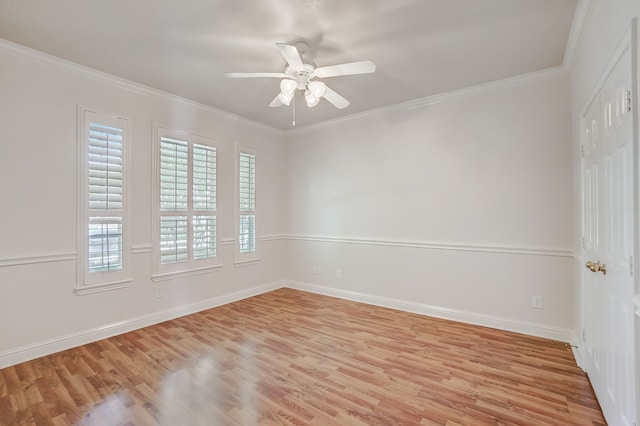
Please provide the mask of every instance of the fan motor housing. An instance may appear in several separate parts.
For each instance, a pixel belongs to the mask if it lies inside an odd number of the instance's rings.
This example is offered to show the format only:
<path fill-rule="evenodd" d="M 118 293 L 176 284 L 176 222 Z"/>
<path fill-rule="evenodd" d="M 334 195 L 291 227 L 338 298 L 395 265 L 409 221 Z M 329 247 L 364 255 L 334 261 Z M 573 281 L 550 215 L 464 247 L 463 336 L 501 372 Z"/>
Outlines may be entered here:
<path fill-rule="evenodd" d="M 291 79 L 295 81 L 299 90 L 304 90 L 311 79 L 315 77 L 314 66 L 309 64 L 304 64 L 304 69 L 295 69 L 289 66 L 285 69 L 285 74 Z"/>

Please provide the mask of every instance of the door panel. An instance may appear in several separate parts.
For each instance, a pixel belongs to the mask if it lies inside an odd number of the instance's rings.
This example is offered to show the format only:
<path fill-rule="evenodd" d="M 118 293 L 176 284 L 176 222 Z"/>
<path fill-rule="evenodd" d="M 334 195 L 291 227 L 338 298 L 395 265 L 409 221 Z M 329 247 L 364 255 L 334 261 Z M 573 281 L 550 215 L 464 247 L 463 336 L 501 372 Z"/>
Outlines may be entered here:
<path fill-rule="evenodd" d="M 582 163 L 583 185 L 583 244 L 585 259 L 594 259 L 597 255 L 599 246 L 598 217 L 599 206 L 598 175 L 598 165 L 596 155 L 600 140 L 598 119 L 600 104 L 599 94 L 592 103 L 583 121 L 583 159 Z M 583 321 L 583 329 L 582 338 L 586 353 L 585 362 L 587 371 L 600 371 L 600 352 L 597 347 L 597 343 L 601 341 L 597 320 L 601 316 L 599 312 L 597 277 L 587 269 L 582 269 Z"/>
<path fill-rule="evenodd" d="M 583 118 L 583 227 L 585 259 L 596 264 L 582 270 L 584 363 L 606 418 L 611 425 L 632 426 L 635 421 L 635 382 L 633 312 L 633 278 L 630 264 L 633 254 L 633 130 L 628 98 L 631 88 L 631 65 L 630 52 L 628 48 L 621 56 Z"/>

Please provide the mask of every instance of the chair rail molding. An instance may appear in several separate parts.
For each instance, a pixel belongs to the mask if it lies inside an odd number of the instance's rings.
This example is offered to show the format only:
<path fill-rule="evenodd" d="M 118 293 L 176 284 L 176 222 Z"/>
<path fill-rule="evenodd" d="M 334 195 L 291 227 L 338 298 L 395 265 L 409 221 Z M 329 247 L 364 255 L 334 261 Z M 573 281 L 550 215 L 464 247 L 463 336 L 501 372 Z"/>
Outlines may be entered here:
<path fill-rule="evenodd" d="M 399 240 L 373 239 L 354 237 L 316 236 L 303 235 L 287 235 L 285 239 L 295 241 L 304 241 L 332 243 L 369 245 L 393 247 L 414 248 L 422 249 L 460 251 L 483 252 L 521 255 L 563 257 L 574 258 L 574 251 L 571 249 L 566 249 L 535 247 L 502 246 L 485 244 L 421 241 Z"/>
<path fill-rule="evenodd" d="M 6 267 L 24 265 L 57 262 L 75 261 L 77 257 L 77 253 L 74 251 L 62 251 L 43 254 L 34 254 L 21 256 L 0 258 L 0 267 Z"/>
<path fill-rule="evenodd" d="M 131 247 L 131 252 L 132 254 L 136 254 L 151 253 L 152 251 L 152 245 L 150 244 L 133 244 Z"/>

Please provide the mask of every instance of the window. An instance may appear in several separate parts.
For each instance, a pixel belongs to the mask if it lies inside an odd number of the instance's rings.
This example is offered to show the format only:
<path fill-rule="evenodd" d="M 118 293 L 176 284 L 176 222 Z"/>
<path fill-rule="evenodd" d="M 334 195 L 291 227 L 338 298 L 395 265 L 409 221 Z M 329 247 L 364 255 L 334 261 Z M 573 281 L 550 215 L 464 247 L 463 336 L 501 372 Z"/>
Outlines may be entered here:
<path fill-rule="evenodd" d="M 238 204 L 238 227 L 237 260 L 241 262 L 249 260 L 257 260 L 256 239 L 256 214 L 257 210 L 256 199 L 256 154 L 255 149 L 238 146 L 237 154 Z"/>
<path fill-rule="evenodd" d="M 79 205 L 82 217 L 78 234 L 79 250 L 77 293 L 83 294 L 123 287 L 131 280 L 128 276 L 129 251 L 127 220 L 128 207 L 127 194 L 127 163 L 128 157 L 127 120 L 114 114 L 98 113 L 79 106 L 78 156 L 79 173 L 78 186 Z"/>
<path fill-rule="evenodd" d="M 217 144 L 215 140 L 181 132 L 155 127 L 155 171 L 156 241 L 154 245 L 155 265 L 154 278 L 159 279 L 163 277 L 183 273 L 204 272 L 219 265 L 217 249 Z"/>

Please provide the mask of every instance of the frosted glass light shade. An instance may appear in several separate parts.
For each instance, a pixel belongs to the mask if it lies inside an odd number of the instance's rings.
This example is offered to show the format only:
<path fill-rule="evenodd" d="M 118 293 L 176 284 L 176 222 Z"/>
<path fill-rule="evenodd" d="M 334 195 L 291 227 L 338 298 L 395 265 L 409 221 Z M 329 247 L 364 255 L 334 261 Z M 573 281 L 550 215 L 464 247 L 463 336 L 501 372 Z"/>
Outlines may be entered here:
<path fill-rule="evenodd" d="M 319 102 L 320 98 L 310 91 L 306 91 L 305 94 L 305 100 L 308 107 L 312 107 L 316 106 Z"/>
<path fill-rule="evenodd" d="M 281 92 L 278 96 L 278 99 L 285 105 L 289 106 L 294 94 L 293 90 L 292 92 L 288 93 Z"/>
<path fill-rule="evenodd" d="M 283 79 L 280 84 L 281 92 L 284 94 L 293 94 L 297 87 L 297 83 L 293 80 L 289 79 Z"/>
<path fill-rule="evenodd" d="M 326 87 L 324 83 L 322 82 L 317 81 L 313 81 L 308 84 L 308 88 L 310 92 L 314 95 L 319 98 L 323 96 L 325 92 Z"/>

